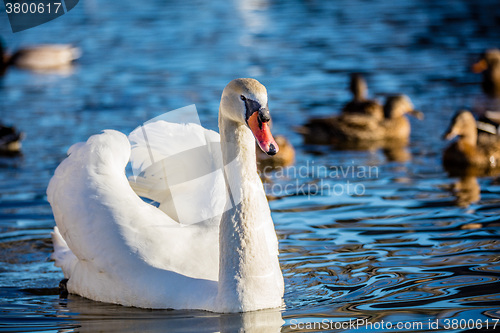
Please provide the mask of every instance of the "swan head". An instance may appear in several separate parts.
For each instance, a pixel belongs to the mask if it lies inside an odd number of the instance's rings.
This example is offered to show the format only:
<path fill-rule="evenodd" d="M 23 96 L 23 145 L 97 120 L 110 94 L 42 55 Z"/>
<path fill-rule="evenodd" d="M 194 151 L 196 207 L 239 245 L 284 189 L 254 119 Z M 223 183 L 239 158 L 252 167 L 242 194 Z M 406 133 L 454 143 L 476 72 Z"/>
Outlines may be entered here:
<path fill-rule="evenodd" d="M 269 155 L 274 155 L 278 152 L 279 148 L 270 131 L 270 123 L 271 119 L 268 104 L 267 90 L 261 83 L 254 79 L 248 78 L 240 78 L 232 81 L 226 86 L 223 92 L 221 102 L 221 116 L 243 125 L 248 126 L 255 138 L 257 143 L 263 152 Z"/>

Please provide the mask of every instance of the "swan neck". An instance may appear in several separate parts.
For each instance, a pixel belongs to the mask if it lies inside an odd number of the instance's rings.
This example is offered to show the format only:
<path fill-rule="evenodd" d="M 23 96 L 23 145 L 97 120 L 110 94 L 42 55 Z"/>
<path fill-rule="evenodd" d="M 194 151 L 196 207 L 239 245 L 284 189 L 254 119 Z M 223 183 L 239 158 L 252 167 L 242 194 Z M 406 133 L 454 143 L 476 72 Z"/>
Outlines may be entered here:
<path fill-rule="evenodd" d="M 275 233 L 268 204 L 262 184 L 257 172 L 255 150 L 255 140 L 251 131 L 247 126 L 226 118 L 220 113 L 219 122 L 226 186 L 230 197 L 220 223 L 219 238 L 219 281 L 217 302 L 221 312 L 230 310 L 248 311 L 280 306 L 282 291 L 282 280 L 277 255 L 271 255 L 272 251 L 269 247 L 269 232 Z"/>
<path fill-rule="evenodd" d="M 219 116 L 219 127 L 221 139 L 221 144 L 223 160 L 225 166 L 236 164 L 240 167 L 238 168 L 231 168 L 225 172 L 229 172 L 234 171 L 247 176 L 254 176 L 258 178 L 255 151 L 255 139 L 250 129 L 245 124 L 241 124 L 230 119 Z M 245 177 L 242 181 L 248 180 Z"/>

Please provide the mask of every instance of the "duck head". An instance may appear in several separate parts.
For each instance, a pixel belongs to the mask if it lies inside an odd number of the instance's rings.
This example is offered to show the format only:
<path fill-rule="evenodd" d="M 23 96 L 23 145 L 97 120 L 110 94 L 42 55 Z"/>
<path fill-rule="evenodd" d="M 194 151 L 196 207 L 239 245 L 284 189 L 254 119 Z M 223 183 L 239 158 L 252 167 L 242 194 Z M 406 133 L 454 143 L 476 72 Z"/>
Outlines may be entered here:
<path fill-rule="evenodd" d="M 230 82 L 223 91 L 221 103 L 221 116 L 248 127 L 252 132 L 261 150 L 268 155 L 274 155 L 278 152 L 279 148 L 270 131 L 270 124 L 271 118 L 268 106 L 268 101 L 267 90 L 261 83 L 254 79 L 248 78 L 240 78 Z"/>
<path fill-rule="evenodd" d="M 477 131 L 475 118 L 473 117 L 472 113 L 466 110 L 458 111 L 452 119 L 449 127 L 443 136 L 443 139 L 450 140 L 457 136 L 475 146 L 477 139 Z"/>
<path fill-rule="evenodd" d="M 404 116 L 405 114 L 409 114 L 414 116 L 419 120 L 423 119 L 423 113 L 417 110 L 415 110 L 413 105 L 411 101 L 408 96 L 404 95 L 397 95 L 388 97 L 384 106 L 384 117 L 387 119 L 395 119 Z"/>
<path fill-rule="evenodd" d="M 498 49 L 490 49 L 486 51 L 480 56 L 480 60 L 473 64 L 472 67 L 472 71 L 475 73 L 480 73 L 494 68 L 498 68 L 499 65 L 500 67 L 500 50 Z"/>
<path fill-rule="evenodd" d="M 361 101 L 366 99 L 367 97 L 367 90 L 368 90 L 366 81 L 365 80 L 361 74 L 357 73 L 352 73 L 350 77 L 350 83 L 349 88 L 353 95 L 354 100 L 357 101 Z"/>
<path fill-rule="evenodd" d="M 472 65 L 472 71 L 476 73 L 483 73 L 482 87 L 484 92 L 488 95 L 492 97 L 496 98 L 500 97 L 500 49 L 490 49 L 482 54 L 479 61 Z"/>

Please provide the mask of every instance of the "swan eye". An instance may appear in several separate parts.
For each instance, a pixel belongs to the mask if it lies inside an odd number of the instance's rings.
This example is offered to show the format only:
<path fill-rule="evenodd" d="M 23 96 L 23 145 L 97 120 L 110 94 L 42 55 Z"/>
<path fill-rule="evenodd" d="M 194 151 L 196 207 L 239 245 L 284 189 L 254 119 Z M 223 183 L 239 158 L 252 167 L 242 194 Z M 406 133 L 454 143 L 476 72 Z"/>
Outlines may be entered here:
<path fill-rule="evenodd" d="M 242 95 L 240 95 L 240 98 L 242 101 L 246 101 L 246 97 Z"/>

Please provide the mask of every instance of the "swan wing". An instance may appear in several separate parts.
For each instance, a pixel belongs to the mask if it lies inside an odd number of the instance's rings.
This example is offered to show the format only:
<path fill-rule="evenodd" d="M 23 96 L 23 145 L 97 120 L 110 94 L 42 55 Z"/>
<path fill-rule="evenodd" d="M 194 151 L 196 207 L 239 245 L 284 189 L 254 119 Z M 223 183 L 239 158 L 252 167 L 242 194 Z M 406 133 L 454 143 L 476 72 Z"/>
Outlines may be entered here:
<path fill-rule="evenodd" d="M 218 225 L 227 200 L 227 196 L 223 173 L 222 157 L 219 134 L 194 123 L 180 124 L 158 120 L 139 127 L 128 136 L 132 145 L 131 158 L 131 163 L 133 174 L 129 179 L 131 186 L 139 196 L 150 200 L 157 204 L 159 208 L 173 219 L 183 225 L 192 225 L 202 222 Z"/>
<path fill-rule="evenodd" d="M 62 267 L 66 277 L 72 278 L 77 265 L 81 275 L 98 272 L 123 278 L 134 273 L 134 267 L 139 266 L 174 272 L 189 277 L 217 281 L 218 267 L 218 226 L 213 220 L 185 226 L 180 224 L 162 211 L 140 199 L 130 186 L 124 171 L 129 159 L 131 148 L 127 137 L 120 132 L 108 130 L 101 134 L 90 137 L 87 142 L 73 145 L 69 150 L 69 155 L 56 170 L 47 190 L 48 199 L 52 207 L 58 230 L 64 242 L 59 240 L 53 256 L 56 260 L 56 265 Z M 58 258 L 62 259 L 67 258 L 68 262 L 57 262 Z M 73 255 L 64 253 L 69 249 Z"/>

